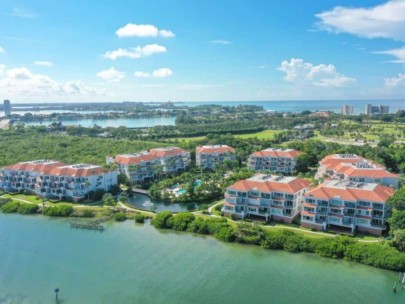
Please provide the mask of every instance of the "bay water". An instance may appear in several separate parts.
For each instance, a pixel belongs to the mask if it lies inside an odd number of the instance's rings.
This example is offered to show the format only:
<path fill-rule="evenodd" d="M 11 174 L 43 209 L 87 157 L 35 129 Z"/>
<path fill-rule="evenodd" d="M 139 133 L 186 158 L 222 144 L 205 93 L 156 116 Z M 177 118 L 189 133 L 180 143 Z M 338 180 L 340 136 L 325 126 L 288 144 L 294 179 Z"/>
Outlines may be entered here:
<path fill-rule="evenodd" d="M 392 294 L 392 287 L 398 279 L 398 273 L 344 261 L 323 258 L 309 254 L 293 254 L 281 251 L 264 250 L 258 247 L 224 243 L 208 236 L 157 230 L 148 223 L 136 225 L 132 220 L 121 223 L 108 222 L 103 232 L 72 229 L 69 225 L 69 219 L 56 219 L 40 216 L 0 215 L 0 304 L 28 303 L 37 304 L 55 303 L 54 288 L 60 288 L 59 298 L 61 303 L 141 303 L 168 304 L 231 303 L 235 304 L 258 303 L 301 303 L 365 303 L 370 304 L 405 303 L 405 292 L 399 288 L 396 294 Z"/>

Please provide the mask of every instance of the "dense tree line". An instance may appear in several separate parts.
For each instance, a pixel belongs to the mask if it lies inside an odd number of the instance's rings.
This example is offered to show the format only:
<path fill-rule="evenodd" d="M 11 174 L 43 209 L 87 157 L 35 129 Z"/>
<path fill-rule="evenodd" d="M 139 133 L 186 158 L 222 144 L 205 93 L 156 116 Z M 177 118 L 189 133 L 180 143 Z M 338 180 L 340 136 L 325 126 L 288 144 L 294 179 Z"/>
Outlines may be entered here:
<path fill-rule="evenodd" d="M 236 242 L 245 244 L 256 245 L 269 249 L 283 250 L 294 253 L 303 252 L 315 253 L 320 256 L 337 259 L 343 259 L 381 268 L 392 270 L 401 271 L 405 270 L 405 254 L 392 247 L 389 242 L 377 243 L 373 244 L 361 243 L 350 237 L 344 236 L 325 238 L 308 238 L 300 234 L 284 229 L 276 229 L 272 230 L 264 229 L 258 224 L 245 223 L 241 223 L 234 227 L 229 224 L 226 219 L 218 218 L 203 219 L 187 212 L 181 212 L 174 216 L 170 211 L 165 211 L 158 214 L 152 221 L 152 225 L 160 229 L 172 229 L 178 231 L 187 231 L 202 234 L 209 234 L 222 241 L 229 242 Z"/>
<path fill-rule="evenodd" d="M 0 131 L 0 166 L 8 165 L 18 162 L 39 159 L 55 159 L 69 164 L 78 163 L 91 163 L 101 165 L 105 165 L 105 157 L 109 155 L 113 156 L 117 154 L 136 152 L 142 150 L 146 150 L 155 147 L 167 146 L 165 143 L 158 143 L 143 141 L 105 139 L 99 138 L 53 135 L 42 132 L 36 129 L 18 129 L 20 130 Z"/>

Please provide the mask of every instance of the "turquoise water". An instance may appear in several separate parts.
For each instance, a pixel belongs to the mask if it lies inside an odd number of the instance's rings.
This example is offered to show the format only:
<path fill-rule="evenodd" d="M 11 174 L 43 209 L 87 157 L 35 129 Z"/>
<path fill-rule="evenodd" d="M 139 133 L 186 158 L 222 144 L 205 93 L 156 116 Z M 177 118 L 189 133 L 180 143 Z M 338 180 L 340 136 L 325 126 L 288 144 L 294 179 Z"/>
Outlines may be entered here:
<path fill-rule="evenodd" d="M 133 128 L 150 127 L 161 125 L 175 125 L 175 117 L 149 117 L 147 118 L 127 118 L 105 119 L 89 119 L 67 120 L 62 120 L 63 125 L 69 126 L 74 125 L 80 125 L 84 127 L 91 127 L 97 125 L 104 128 L 107 127 L 117 127 L 124 126 L 129 128 Z M 36 121 L 34 122 L 23 122 L 28 126 L 45 125 L 49 125 L 54 121 L 46 121 L 40 122 Z"/>
<path fill-rule="evenodd" d="M 210 237 L 156 230 L 148 224 L 136 226 L 131 220 L 124 223 L 107 223 L 105 232 L 70 229 L 67 220 L 50 219 L 39 216 L 0 215 L 0 303 L 22 303 L 39 304 L 54 303 L 54 288 L 59 287 L 61 303 L 106 303 L 111 304 L 122 303 L 185 304 L 225 303 L 242 304 L 251 303 L 310 304 L 365 303 L 370 304 L 405 303 L 405 293 L 400 290 L 394 295 L 391 291 L 394 282 L 398 277 L 397 273 L 377 269 L 353 263 L 321 258 L 313 255 L 264 250 L 254 247 L 222 243 Z"/>

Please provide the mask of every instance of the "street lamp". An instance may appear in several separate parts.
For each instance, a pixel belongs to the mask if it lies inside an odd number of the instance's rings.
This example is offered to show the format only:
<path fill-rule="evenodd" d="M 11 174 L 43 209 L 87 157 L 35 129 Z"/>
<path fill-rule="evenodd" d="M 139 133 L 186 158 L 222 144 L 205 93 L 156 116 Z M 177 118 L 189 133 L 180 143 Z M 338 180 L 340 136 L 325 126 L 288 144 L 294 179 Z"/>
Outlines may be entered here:
<path fill-rule="evenodd" d="M 55 288 L 54 292 L 55 290 L 55 298 L 57 302 L 58 299 L 58 294 L 60 290 L 59 288 Z"/>

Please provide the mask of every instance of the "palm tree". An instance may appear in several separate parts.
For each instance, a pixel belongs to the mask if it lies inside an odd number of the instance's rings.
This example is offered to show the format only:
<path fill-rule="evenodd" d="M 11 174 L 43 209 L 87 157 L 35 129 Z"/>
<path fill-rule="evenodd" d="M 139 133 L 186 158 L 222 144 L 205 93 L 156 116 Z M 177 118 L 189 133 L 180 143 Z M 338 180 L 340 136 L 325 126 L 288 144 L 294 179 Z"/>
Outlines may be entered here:
<path fill-rule="evenodd" d="M 140 164 L 130 164 L 128 167 L 128 174 L 130 178 L 130 183 L 132 183 L 132 177 L 130 177 L 134 174 L 138 174 L 141 168 Z"/>
<path fill-rule="evenodd" d="M 87 198 L 89 201 L 89 188 L 91 185 L 91 184 L 88 179 L 84 182 L 84 186 L 86 187 L 87 193 Z"/>
<path fill-rule="evenodd" d="M 164 167 L 162 166 L 164 165 L 158 164 L 157 164 L 154 166 L 155 176 L 157 176 L 159 181 L 160 181 L 161 176 L 163 172 Z"/>

